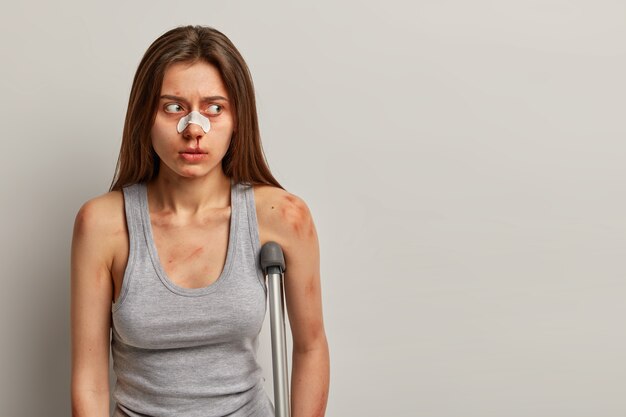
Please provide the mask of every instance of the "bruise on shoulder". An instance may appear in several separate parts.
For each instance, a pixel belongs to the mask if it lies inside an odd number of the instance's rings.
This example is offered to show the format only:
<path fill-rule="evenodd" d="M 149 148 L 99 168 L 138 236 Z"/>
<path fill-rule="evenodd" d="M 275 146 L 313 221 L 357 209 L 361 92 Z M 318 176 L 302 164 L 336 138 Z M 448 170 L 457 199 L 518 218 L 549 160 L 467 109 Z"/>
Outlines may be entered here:
<path fill-rule="evenodd" d="M 312 238 L 315 232 L 313 222 L 308 209 L 304 202 L 299 198 L 290 194 L 284 195 L 280 205 L 280 216 L 282 221 L 289 225 L 293 233 L 300 239 L 308 239 Z"/>

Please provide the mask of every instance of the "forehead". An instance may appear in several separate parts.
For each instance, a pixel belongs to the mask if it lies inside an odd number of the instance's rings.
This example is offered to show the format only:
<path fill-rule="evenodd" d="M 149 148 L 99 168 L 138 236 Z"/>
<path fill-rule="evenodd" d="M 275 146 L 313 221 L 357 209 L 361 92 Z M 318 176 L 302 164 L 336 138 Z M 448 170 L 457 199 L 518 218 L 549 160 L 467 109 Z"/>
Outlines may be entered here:
<path fill-rule="evenodd" d="M 215 66 L 205 62 L 200 61 L 192 64 L 186 62 L 170 64 L 165 71 L 161 89 L 161 94 L 166 94 L 177 95 L 186 97 L 220 95 L 228 97 L 226 89 L 219 71 Z"/>

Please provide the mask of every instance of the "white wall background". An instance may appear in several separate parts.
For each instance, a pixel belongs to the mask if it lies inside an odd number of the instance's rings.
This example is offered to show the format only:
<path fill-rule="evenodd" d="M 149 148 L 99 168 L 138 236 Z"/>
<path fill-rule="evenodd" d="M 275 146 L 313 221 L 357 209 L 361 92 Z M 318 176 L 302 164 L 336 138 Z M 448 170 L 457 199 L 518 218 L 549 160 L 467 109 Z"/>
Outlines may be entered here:
<path fill-rule="evenodd" d="M 531 417 L 626 416 L 625 264 L 626 238 L 626 153 L 624 115 L 626 111 L 626 3 L 619 1 L 545 0 L 491 1 L 485 0 L 297 2 L 173 1 L 65 1 L 4 4 L 0 19 L 2 150 L 0 157 L 2 254 L 0 401 L 3 416 L 70 416 L 69 254 L 73 219 L 82 202 L 107 191 L 114 170 L 132 77 L 145 48 L 160 34 L 180 24 L 205 24 L 221 29 L 238 47 L 251 68 L 257 90 L 264 147 L 273 172 L 288 190 L 306 200 L 313 213 L 320 238 L 325 322 L 331 350 L 331 388 L 327 416 Z M 266 325 L 259 355 L 269 377 L 271 366 Z"/>

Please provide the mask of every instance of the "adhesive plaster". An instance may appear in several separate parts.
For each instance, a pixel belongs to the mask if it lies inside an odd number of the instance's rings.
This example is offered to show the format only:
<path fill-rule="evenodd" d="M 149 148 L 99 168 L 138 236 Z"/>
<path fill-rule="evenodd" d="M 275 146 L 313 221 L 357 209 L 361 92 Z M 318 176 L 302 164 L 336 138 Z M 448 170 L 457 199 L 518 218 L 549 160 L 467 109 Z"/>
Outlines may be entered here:
<path fill-rule="evenodd" d="M 177 128 L 178 133 L 180 133 L 186 128 L 189 123 L 193 123 L 201 126 L 204 132 L 207 133 L 210 129 L 210 122 L 208 118 L 196 111 L 193 111 L 188 114 L 180 119 L 178 123 Z"/>

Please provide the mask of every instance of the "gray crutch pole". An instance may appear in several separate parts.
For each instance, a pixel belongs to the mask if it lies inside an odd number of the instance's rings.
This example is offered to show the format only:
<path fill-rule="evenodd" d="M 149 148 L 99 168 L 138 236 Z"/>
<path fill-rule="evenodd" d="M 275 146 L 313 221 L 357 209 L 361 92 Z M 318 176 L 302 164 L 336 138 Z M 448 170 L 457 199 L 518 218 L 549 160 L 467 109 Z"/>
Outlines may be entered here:
<path fill-rule="evenodd" d="M 290 417 L 290 404 L 286 339 L 284 312 L 284 296 L 283 282 L 285 267 L 284 255 L 281 248 L 276 242 L 267 242 L 262 246 L 260 256 L 261 266 L 268 279 L 272 354 L 275 417 Z"/>

